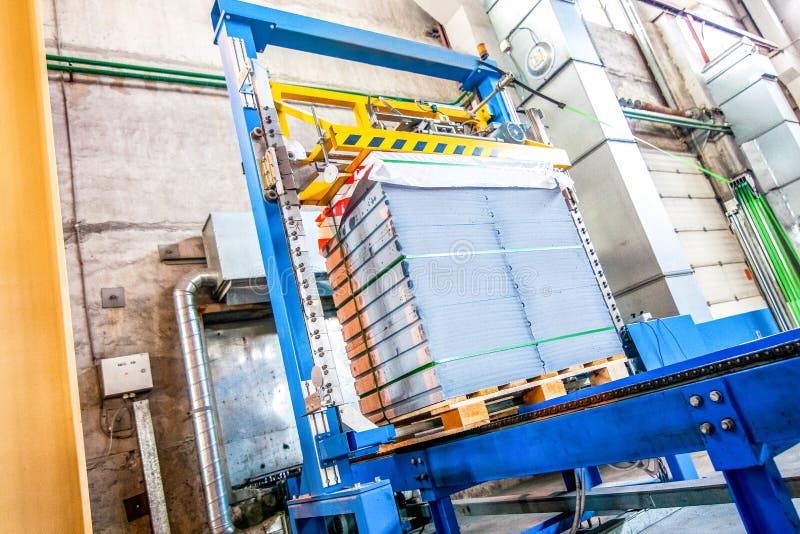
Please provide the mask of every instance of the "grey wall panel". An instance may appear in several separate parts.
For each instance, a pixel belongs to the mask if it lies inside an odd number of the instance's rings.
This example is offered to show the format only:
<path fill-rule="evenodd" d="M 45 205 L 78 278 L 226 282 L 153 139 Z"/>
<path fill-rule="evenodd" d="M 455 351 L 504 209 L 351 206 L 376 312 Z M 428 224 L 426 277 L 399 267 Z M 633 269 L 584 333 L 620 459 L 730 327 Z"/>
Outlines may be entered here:
<path fill-rule="evenodd" d="M 206 329 L 207 349 L 231 485 L 239 485 L 256 476 L 288 468 L 302 463 L 302 459 L 277 334 L 271 319 L 251 323 L 214 326 Z"/>

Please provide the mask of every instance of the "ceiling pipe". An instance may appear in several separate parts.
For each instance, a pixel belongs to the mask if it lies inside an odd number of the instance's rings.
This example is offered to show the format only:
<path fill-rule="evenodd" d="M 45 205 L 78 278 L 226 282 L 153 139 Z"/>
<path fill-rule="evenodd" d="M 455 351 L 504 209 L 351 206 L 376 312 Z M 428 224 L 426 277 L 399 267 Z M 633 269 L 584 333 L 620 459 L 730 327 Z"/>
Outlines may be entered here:
<path fill-rule="evenodd" d="M 775 42 L 741 29 L 732 27 L 701 16 L 689 10 L 662 0 L 639 0 L 642 2 L 677 16 L 689 15 L 695 20 L 721 31 L 740 37 L 746 37 L 755 43 L 769 50 L 774 50 L 780 47 Z"/>
<path fill-rule="evenodd" d="M 710 62 L 710 58 L 699 35 L 697 33 L 694 27 L 694 24 L 692 16 L 688 14 L 684 14 L 684 18 L 686 22 L 688 28 L 705 64 L 707 64 Z"/>
<path fill-rule="evenodd" d="M 176 317 L 188 386 L 191 413 L 210 530 L 215 534 L 233 534 L 235 529 L 232 523 L 227 481 L 217 425 L 217 416 L 200 318 L 195 305 L 195 298 L 199 289 L 203 287 L 215 288 L 219 282 L 219 274 L 213 271 L 196 271 L 186 275 L 177 284 L 173 292 Z"/>
<path fill-rule="evenodd" d="M 670 108 L 677 108 L 678 106 L 667 81 L 665 73 L 661 68 L 655 55 L 653 48 L 643 24 L 631 0 L 619 0 L 620 4 L 633 31 L 634 37 L 649 69 L 653 76 L 661 94 Z"/>

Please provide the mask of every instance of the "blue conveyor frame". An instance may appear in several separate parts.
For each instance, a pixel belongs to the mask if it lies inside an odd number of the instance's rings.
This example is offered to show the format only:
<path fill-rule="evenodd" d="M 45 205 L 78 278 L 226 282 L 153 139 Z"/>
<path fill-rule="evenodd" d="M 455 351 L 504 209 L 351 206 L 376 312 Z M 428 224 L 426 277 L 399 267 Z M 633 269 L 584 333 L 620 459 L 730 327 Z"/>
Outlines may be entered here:
<path fill-rule="evenodd" d="M 393 438 L 392 427 L 356 433 L 341 428 L 336 407 L 326 409 L 331 433 L 314 438 L 305 410 L 302 381 L 309 380 L 313 365 L 299 297 L 292 278 L 281 275 L 292 271 L 288 244 L 277 205 L 264 200 L 250 131 L 262 125 L 259 113 L 241 93 L 241 72 L 222 54 L 231 105 L 285 367 L 304 460 L 303 473 L 289 511 L 296 532 L 325 532 L 331 516 L 349 515 L 363 534 L 401 532 L 401 525 L 391 492 L 418 489 L 430 503 L 438 534 L 459 532 L 450 498 L 452 493 L 486 481 L 534 474 L 585 468 L 591 472 L 593 466 L 636 459 L 675 455 L 707 450 L 715 467 L 723 472 L 748 532 L 798 532 L 800 525 L 786 485 L 775 467 L 774 456 L 800 441 L 800 405 L 797 401 L 797 386 L 800 382 L 799 330 L 778 334 L 666 366 L 549 402 L 556 408 L 608 390 L 645 383 L 753 352 L 781 346 L 793 353 L 788 359 L 751 368 L 732 368 L 727 373 L 607 403 L 469 434 L 458 434 L 378 455 L 378 448 Z M 240 38 L 250 61 L 271 45 L 456 81 L 462 89 L 488 95 L 498 82 L 498 74 L 471 55 L 272 9 L 238 0 L 216 0 L 211 14 L 217 41 Z M 318 466 L 337 465 L 342 483 L 326 488 Z M 512 117 L 499 96 L 494 96 L 488 108 L 499 123 Z M 555 531 L 568 523 L 556 520 L 537 531 Z M 722 403 L 709 401 L 711 391 L 721 392 Z M 720 423 L 725 418 L 734 422 L 731 430 L 722 430 Z M 711 423 L 715 432 L 700 433 L 702 423 Z M 695 408 L 688 399 L 697 395 L 705 401 Z M 674 336 L 693 335 L 679 331 Z"/>

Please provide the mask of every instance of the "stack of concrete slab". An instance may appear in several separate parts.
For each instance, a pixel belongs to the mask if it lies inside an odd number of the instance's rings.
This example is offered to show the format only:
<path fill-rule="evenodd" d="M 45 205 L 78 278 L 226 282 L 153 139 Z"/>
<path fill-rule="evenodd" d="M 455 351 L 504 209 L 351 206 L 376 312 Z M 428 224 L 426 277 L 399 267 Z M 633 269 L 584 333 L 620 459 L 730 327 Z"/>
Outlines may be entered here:
<path fill-rule="evenodd" d="M 376 162 L 377 169 L 360 182 L 337 231 L 337 236 L 325 246 L 326 262 L 362 412 L 375 421 L 392 421 L 405 414 L 454 397 L 620 353 L 622 349 L 606 301 L 560 188 L 550 172 L 535 181 L 530 163 L 480 163 L 480 187 L 459 187 L 458 177 L 476 170 L 461 168 L 450 159 L 432 156 L 416 160 L 386 159 Z M 515 170 L 520 183 L 538 187 L 512 187 Z"/>

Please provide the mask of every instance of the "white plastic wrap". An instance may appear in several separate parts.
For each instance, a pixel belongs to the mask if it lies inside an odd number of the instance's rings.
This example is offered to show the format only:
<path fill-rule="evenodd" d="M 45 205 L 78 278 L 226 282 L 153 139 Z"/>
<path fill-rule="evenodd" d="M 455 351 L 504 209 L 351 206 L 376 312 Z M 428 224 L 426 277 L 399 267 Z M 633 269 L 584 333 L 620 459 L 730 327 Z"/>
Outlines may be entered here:
<path fill-rule="evenodd" d="M 553 189 L 559 186 L 571 187 L 573 183 L 567 174 L 554 168 L 549 160 L 534 161 L 466 156 L 435 155 L 404 153 L 375 152 L 366 158 L 363 164 L 365 168 L 371 168 L 369 178 L 375 181 L 419 188 L 474 188 L 495 187 Z"/>

